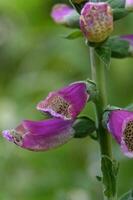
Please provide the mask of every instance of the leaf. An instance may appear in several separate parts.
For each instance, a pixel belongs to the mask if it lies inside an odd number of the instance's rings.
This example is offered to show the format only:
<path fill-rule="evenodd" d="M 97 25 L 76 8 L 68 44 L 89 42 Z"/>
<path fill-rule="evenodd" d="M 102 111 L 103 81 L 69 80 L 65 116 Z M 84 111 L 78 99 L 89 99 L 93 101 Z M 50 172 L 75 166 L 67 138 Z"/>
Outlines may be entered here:
<path fill-rule="evenodd" d="M 102 61 L 107 68 L 111 67 L 110 66 L 111 60 L 111 51 L 110 47 L 106 47 L 103 46 L 96 48 L 96 52 L 101 61 Z"/>
<path fill-rule="evenodd" d="M 114 20 L 118 20 L 126 16 L 130 13 L 129 11 L 122 8 L 116 8 L 114 9 L 113 10 L 113 16 Z"/>
<path fill-rule="evenodd" d="M 71 33 L 66 36 L 63 37 L 66 39 L 71 40 L 76 39 L 80 37 L 82 37 L 82 32 L 78 30 L 79 31 L 75 31 Z"/>
<path fill-rule="evenodd" d="M 107 156 L 103 156 L 102 158 L 101 167 L 103 175 L 103 183 L 105 187 L 104 193 L 108 198 L 113 197 L 116 195 L 116 191 L 117 177 L 119 166 L 119 165 L 114 159 L 113 161 Z"/>
<path fill-rule="evenodd" d="M 129 111 L 133 111 L 133 103 L 129 104 L 129 105 L 124 108 Z"/>
<path fill-rule="evenodd" d="M 120 198 L 119 200 L 133 200 L 133 189 L 131 190 L 130 191 L 126 193 L 121 197 Z"/>
<path fill-rule="evenodd" d="M 121 39 L 120 38 L 119 36 L 112 36 L 114 37 L 110 37 L 104 45 L 109 48 L 111 49 L 111 56 L 113 57 L 120 58 L 124 58 L 129 56 L 129 42 Z"/>

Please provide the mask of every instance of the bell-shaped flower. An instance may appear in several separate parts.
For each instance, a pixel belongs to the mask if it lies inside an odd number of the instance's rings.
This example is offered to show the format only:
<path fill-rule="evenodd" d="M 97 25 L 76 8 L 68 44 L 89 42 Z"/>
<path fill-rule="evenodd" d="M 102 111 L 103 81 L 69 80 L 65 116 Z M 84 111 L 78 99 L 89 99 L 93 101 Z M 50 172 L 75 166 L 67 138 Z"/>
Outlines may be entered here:
<path fill-rule="evenodd" d="M 34 121 L 24 120 L 17 128 L 9 130 L 5 130 L 2 132 L 3 136 L 4 137 L 9 141 L 14 143 L 22 148 L 34 151 L 44 151 L 52 149 L 61 145 L 62 145 L 67 142 L 73 137 L 74 137 L 74 130 L 72 127 L 73 122 L 72 120 L 52 119 L 47 119 L 49 120 L 38 121 Z"/>
<path fill-rule="evenodd" d="M 96 130 L 95 122 L 91 119 L 87 117 L 81 117 L 75 120 L 65 120 L 56 118 L 40 121 L 34 121 L 26 120 L 22 121 L 20 125 L 15 128 L 16 129 L 4 130 L 2 133 L 3 137 L 7 140 L 14 143 L 22 148 L 34 151 L 46 151 L 60 146 L 64 144 L 73 138 L 83 138 L 88 136 L 93 137 L 92 133 Z"/>
<path fill-rule="evenodd" d="M 98 3 L 93 2 L 89 2 L 87 3 L 86 3 L 81 11 L 80 22 L 80 26 L 81 30 L 84 34 L 86 38 L 89 42 L 93 42 L 98 43 L 103 41 L 112 33 L 113 29 L 113 18 L 112 9 L 110 5 L 106 2 L 96 2 Z"/>
<path fill-rule="evenodd" d="M 60 24 L 73 28 L 77 27 L 78 29 L 79 25 L 79 14 L 71 7 L 65 4 L 57 4 L 53 6 L 51 14 L 52 19 L 58 24 Z"/>
<path fill-rule="evenodd" d="M 104 114 L 104 124 L 108 130 L 113 136 L 120 145 L 121 147 L 122 152 L 127 156 L 132 158 L 133 156 L 133 112 L 128 111 L 126 110 L 116 109 L 114 110 L 106 111 Z"/>
<path fill-rule="evenodd" d="M 78 114 L 82 111 L 86 104 L 89 99 L 90 95 L 88 91 L 87 84 L 86 82 L 75 82 L 65 87 L 58 90 L 59 91 L 50 92 L 48 96 L 37 105 L 37 109 L 43 112 L 49 113 L 51 115 L 55 117 L 58 117 L 66 120 L 66 119 L 68 120 L 76 118 Z"/>

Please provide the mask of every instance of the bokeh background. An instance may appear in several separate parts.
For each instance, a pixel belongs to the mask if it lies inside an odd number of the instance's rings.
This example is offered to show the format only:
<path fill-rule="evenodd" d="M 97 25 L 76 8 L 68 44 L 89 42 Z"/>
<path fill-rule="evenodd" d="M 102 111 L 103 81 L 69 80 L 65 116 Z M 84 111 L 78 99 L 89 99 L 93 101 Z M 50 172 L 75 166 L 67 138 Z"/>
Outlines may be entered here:
<path fill-rule="evenodd" d="M 44 118 L 42 114 L 36 111 L 35 106 L 50 91 L 57 89 L 74 81 L 86 79 L 90 74 L 90 69 L 88 55 L 88 50 L 84 43 L 83 38 L 71 41 L 63 38 L 65 34 L 69 34 L 72 30 L 54 24 L 50 16 L 50 11 L 53 4 L 66 1 L 38 0 L 0 0 L 0 130 L 15 127 L 23 119 L 28 119 L 39 120 Z M 40 153 L 35 153 L 21 149 L 13 144 L 6 141 L 1 136 L 0 141 L 0 200 L 71 200 L 102 200 L 101 189 L 101 185 L 96 179 L 95 175 L 100 175 L 99 148 L 96 142 L 91 141 L 89 138 L 80 140 L 74 139 L 64 146 L 52 151 Z M 133 59 L 117 60 L 114 59 L 109 70 L 108 95 L 110 104 L 124 107 L 128 104 L 133 103 Z M 120 195 L 133 187 L 133 160 L 127 158 L 123 156 L 117 144 L 113 141 L 113 149 L 115 157 L 120 161 L 120 170 L 118 180 L 118 193 Z M 131 15 L 115 23 L 115 30 L 114 34 L 122 34 L 133 33 L 133 28 L 132 23 L 133 19 L 133 15 Z M 88 113 L 93 119 L 94 115 L 91 102 L 85 109 L 82 115 Z"/>

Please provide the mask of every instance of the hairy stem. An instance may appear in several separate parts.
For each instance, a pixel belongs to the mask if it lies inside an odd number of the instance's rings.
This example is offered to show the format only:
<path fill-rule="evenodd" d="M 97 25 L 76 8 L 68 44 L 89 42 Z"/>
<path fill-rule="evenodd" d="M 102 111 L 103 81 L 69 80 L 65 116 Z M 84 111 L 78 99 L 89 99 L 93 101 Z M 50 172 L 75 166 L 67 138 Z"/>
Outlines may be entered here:
<path fill-rule="evenodd" d="M 102 124 L 102 119 L 103 111 L 107 104 L 106 84 L 105 71 L 105 67 L 100 65 L 99 63 L 98 66 L 96 62 L 94 48 L 92 47 L 90 47 L 90 59 L 92 80 L 96 83 L 97 87 L 99 92 L 97 97 L 95 101 L 96 119 L 97 133 L 99 140 L 100 147 L 101 153 L 101 157 L 104 155 L 108 156 L 111 160 L 112 158 L 111 140 L 111 139 L 109 134 L 107 133 Z M 104 197 L 104 200 L 115 200 L 115 196 L 114 198 L 110 198 Z M 103 176 L 106 176 L 106 174 L 103 174 Z M 104 173 L 106 173 L 105 171 Z"/>

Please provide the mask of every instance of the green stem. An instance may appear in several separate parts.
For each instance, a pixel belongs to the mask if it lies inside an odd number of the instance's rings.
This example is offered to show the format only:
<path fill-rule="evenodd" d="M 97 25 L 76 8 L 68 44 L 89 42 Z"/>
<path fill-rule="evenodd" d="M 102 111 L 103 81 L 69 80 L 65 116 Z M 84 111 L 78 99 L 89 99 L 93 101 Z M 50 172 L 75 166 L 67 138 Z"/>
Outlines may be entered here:
<path fill-rule="evenodd" d="M 101 158 L 104 154 L 105 155 L 112 159 L 112 158 L 111 139 L 109 134 L 107 133 L 102 124 L 102 119 L 103 111 L 107 104 L 106 84 L 105 73 L 105 67 L 100 65 L 97 65 L 96 62 L 94 48 L 92 47 L 90 47 L 90 56 L 91 70 L 92 80 L 96 83 L 98 90 L 99 91 L 98 96 L 95 101 L 96 118 L 97 132 L 99 140 L 100 147 L 101 153 Z M 104 197 L 105 200 L 115 200 L 115 198 L 109 199 L 111 198 Z M 103 174 L 103 176 L 106 176 L 106 174 Z M 106 173 L 105 171 L 104 173 Z"/>

